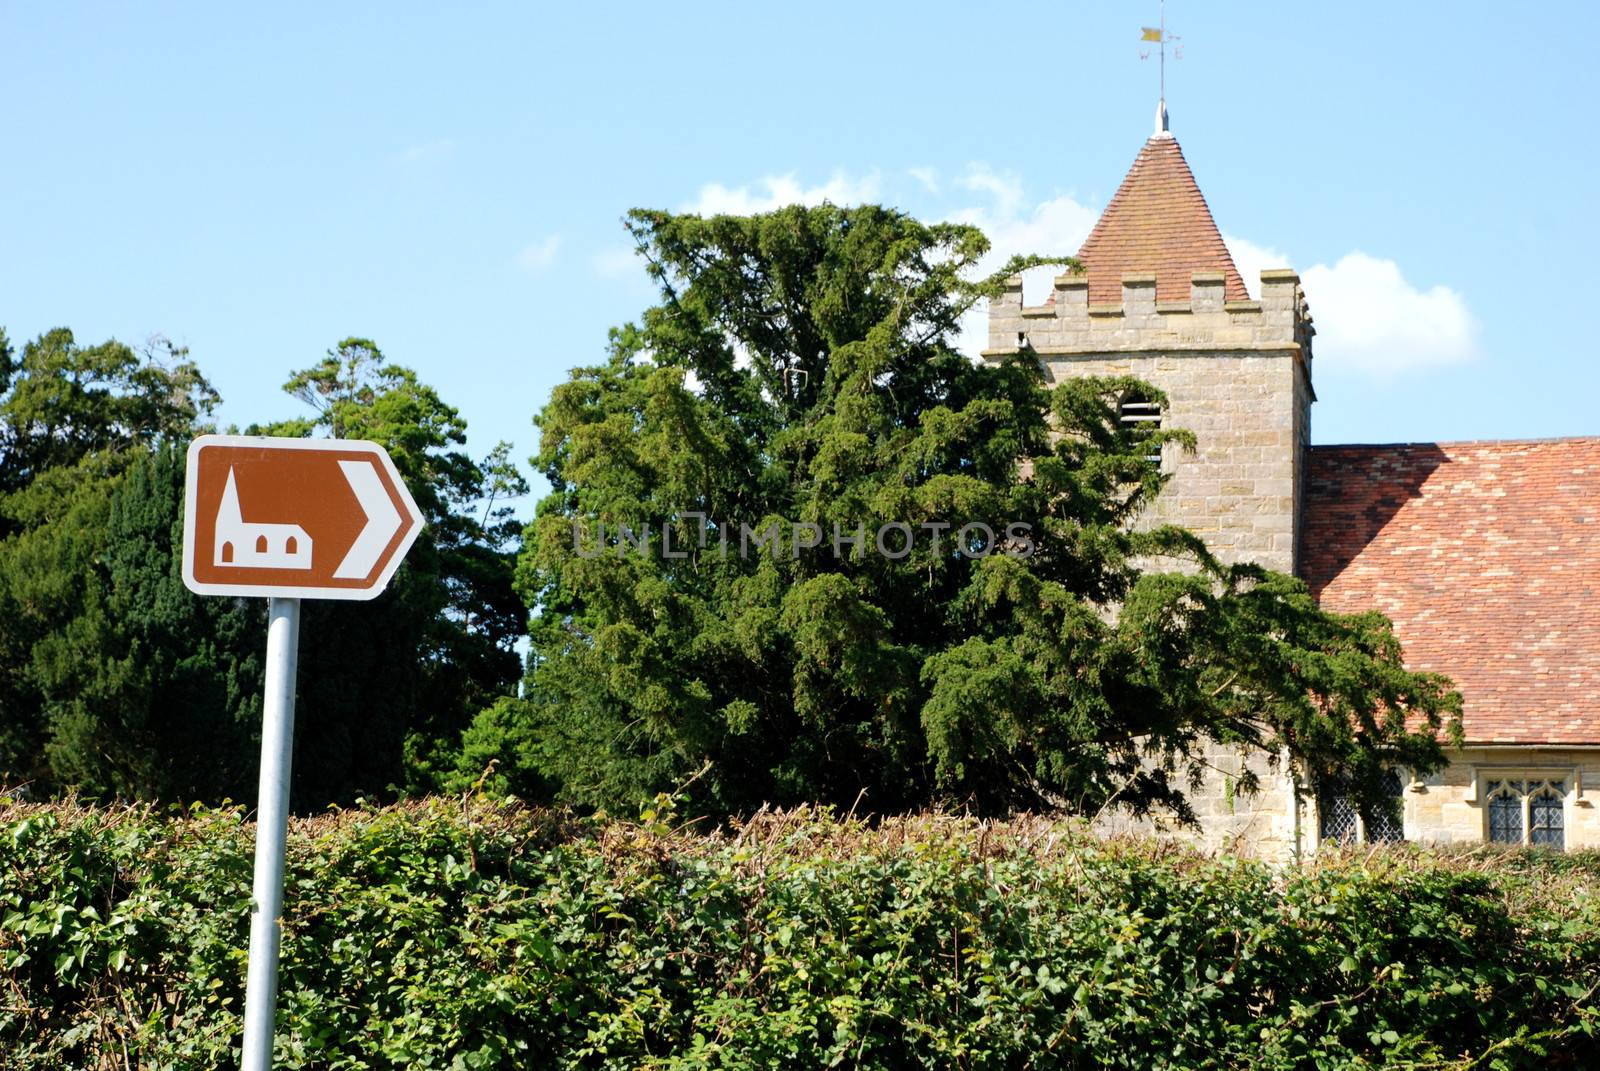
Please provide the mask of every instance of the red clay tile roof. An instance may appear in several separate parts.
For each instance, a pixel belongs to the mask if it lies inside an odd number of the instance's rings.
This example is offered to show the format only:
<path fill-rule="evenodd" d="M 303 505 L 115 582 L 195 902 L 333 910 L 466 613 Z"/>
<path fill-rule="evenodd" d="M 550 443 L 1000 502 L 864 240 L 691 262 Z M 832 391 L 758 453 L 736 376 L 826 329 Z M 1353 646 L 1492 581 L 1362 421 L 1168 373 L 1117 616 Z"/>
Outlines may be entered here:
<path fill-rule="evenodd" d="M 1077 255 L 1089 275 L 1090 304 L 1121 305 L 1121 275 L 1126 272 L 1155 273 L 1158 302 L 1189 302 L 1191 295 L 1191 275 L 1196 272 L 1223 272 L 1225 301 L 1246 300 L 1250 297 L 1175 138 L 1168 136 L 1149 139 Z"/>
<path fill-rule="evenodd" d="M 1600 438 L 1566 440 L 1315 447 L 1310 449 L 1302 544 L 1302 574 L 1323 606 L 1343 613 L 1376 608 L 1393 619 L 1409 666 L 1450 675 L 1464 696 L 1464 728 L 1469 742 L 1600 744 Z"/>

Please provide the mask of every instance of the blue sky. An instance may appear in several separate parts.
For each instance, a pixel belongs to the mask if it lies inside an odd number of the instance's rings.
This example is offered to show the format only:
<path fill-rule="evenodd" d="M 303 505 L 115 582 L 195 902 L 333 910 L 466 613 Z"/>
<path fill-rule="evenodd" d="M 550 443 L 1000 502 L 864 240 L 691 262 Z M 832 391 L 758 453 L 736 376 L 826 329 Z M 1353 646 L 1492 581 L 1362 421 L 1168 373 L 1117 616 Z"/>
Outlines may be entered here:
<path fill-rule="evenodd" d="M 968 218 L 989 228 L 1005 252 L 1071 253 L 1149 134 L 1156 95 L 1155 59 L 1140 61 L 1139 27 L 1157 18 L 1152 4 L 945 4 L 275 5 L 271 6 L 0 3 L 0 321 L 15 343 L 62 324 L 87 341 L 165 334 L 188 346 L 224 396 L 223 421 L 242 423 L 297 413 L 280 384 L 344 335 L 367 335 L 433 385 L 468 418 L 475 453 L 508 438 L 525 458 L 536 444 L 531 418 L 566 371 L 601 355 L 607 328 L 637 314 L 651 298 L 618 221 L 628 207 L 754 209 L 782 199 L 882 200 L 928 218 Z M 1597 155 L 1591 130 L 1600 21 L 1587 5 L 1208 3 L 1173 0 L 1167 14 L 1185 57 L 1167 65 L 1172 126 L 1250 282 L 1260 267 L 1299 267 L 1319 329 L 1313 435 L 1318 443 L 1600 434 L 1595 336 Z"/>

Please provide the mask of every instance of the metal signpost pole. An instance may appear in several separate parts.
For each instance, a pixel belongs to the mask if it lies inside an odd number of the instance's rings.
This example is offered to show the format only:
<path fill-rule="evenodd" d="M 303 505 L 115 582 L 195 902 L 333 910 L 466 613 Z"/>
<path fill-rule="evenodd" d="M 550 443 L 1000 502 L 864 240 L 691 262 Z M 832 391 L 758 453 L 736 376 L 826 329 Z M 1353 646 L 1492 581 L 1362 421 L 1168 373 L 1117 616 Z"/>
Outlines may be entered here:
<path fill-rule="evenodd" d="M 257 825 L 243 1041 L 242 1071 L 271 1071 L 285 856 L 292 751 L 300 602 L 298 598 L 270 598 Z"/>
<path fill-rule="evenodd" d="M 371 600 L 383 592 L 425 521 L 388 453 L 377 443 L 359 440 L 318 440 L 280 437 L 201 435 L 191 442 L 187 453 L 184 510 L 183 581 L 195 594 L 270 599 L 254 870 L 243 1030 L 242 1071 L 271 1071 L 279 959 L 301 599 Z"/>

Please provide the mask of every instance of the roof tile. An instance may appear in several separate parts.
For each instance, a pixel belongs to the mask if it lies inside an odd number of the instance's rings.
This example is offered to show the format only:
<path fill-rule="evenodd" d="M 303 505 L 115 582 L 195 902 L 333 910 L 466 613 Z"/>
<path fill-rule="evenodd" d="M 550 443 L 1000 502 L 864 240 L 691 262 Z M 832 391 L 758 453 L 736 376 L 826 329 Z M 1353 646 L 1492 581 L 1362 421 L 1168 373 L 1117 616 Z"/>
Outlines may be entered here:
<path fill-rule="evenodd" d="M 1120 305 L 1123 272 L 1155 272 L 1158 302 L 1189 302 L 1191 277 L 1194 272 L 1222 272 L 1225 301 L 1249 300 L 1249 294 L 1175 138 L 1165 134 L 1148 140 L 1078 254 L 1089 277 L 1089 304 Z"/>
<path fill-rule="evenodd" d="M 1303 576 L 1324 607 L 1343 613 L 1377 608 L 1393 620 L 1409 666 L 1447 674 L 1463 693 L 1465 736 L 1472 743 L 1600 744 L 1600 641 L 1596 614 L 1600 593 L 1600 438 L 1566 440 L 1311 447 L 1302 539 Z"/>

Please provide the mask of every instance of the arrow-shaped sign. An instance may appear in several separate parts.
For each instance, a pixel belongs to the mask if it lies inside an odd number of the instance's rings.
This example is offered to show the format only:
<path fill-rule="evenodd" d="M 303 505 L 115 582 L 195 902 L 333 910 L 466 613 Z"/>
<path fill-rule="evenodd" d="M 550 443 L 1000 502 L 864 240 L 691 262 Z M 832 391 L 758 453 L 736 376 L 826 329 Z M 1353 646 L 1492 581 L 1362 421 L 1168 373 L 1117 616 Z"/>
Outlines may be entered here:
<path fill-rule="evenodd" d="M 362 579 L 370 574 L 402 522 L 401 514 L 392 501 L 373 462 L 342 460 L 338 463 L 349 485 L 354 492 L 366 519 L 365 525 L 333 574 L 336 579 Z"/>
<path fill-rule="evenodd" d="M 202 436 L 189 447 L 186 497 L 184 579 L 196 593 L 304 598 L 369 599 L 382 591 L 422 526 L 421 514 L 386 452 L 374 442 L 229 436 Z"/>

